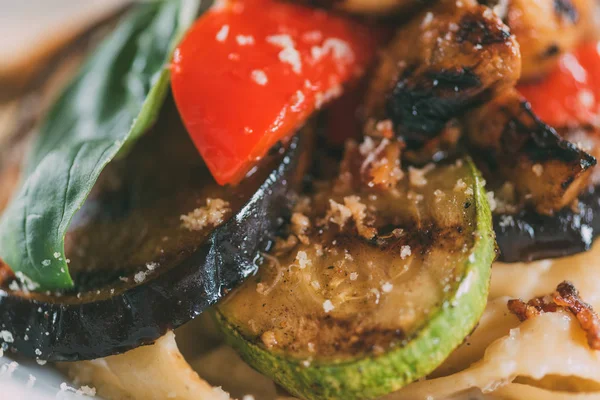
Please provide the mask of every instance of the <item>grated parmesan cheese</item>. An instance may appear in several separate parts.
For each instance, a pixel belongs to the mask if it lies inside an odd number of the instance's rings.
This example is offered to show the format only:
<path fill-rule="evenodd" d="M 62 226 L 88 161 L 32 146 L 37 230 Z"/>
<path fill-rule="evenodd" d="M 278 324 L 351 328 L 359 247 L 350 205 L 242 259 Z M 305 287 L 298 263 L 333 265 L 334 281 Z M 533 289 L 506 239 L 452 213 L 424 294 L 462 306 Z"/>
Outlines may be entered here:
<path fill-rule="evenodd" d="M 251 77 L 253 81 L 259 85 L 264 86 L 268 83 L 268 78 L 266 74 L 263 70 L 253 70 L 251 73 Z"/>
<path fill-rule="evenodd" d="M 487 198 L 490 208 L 491 211 L 493 211 L 496 209 L 497 205 L 497 203 L 494 196 L 494 193 L 490 191 L 486 193 Z"/>
<path fill-rule="evenodd" d="M 216 40 L 220 42 L 224 42 L 227 38 L 229 33 L 229 25 L 223 25 L 216 35 Z"/>
<path fill-rule="evenodd" d="M 261 335 L 261 339 L 264 345 L 268 348 L 272 348 L 278 344 L 275 334 L 273 331 L 266 331 Z"/>
<path fill-rule="evenodd" d="M 7 343 L 12 343 L 14 342 L 14 338 L 11 332 L 10 332 L 6 330 L 1 330 L 0 333 L 0 339 Z"/>
<path fill-rule="evenodd" d="M 134 275 L 134 280 L 136 283 L 140 283 L 144 281 L 146 278 L 146 272 L 144 271 L 140 271 Z"/>
<path fill-rule="evenodd" d="M 592 243 L 593 237 L 593 228 L 590 226 L 582 223 L 581 228 L 581 235 L 584 242 L 588 243 Z"/>
<path fill-rule="evenodd" d="M 253 45 L 255 42 L 254 37 L 250 35 L 237 35 L 236 38 L 236 42 L 241 46 Z"/>
<path fill-rule="evenodd" d="M 59 393 L 63 392 L 71 392 L 77 394 L 75 395 L 84 396 L 88 396 L 92 397 L 96 395 L 96 389 L 92 387 L 86 385 L 82 386 L 78 389 L 76 389 L 73 387 L 69 386 L 66 382 L 62 382 L 60 385 L 60 389 Z"/>
<path fill-rule="evenodd" d="M 296 258 L 296 262 L 297 260 L 299 268 L 303 269 L 307 267 L 312 265 L 312 261 L 308 258 L 307 253 L 304 251 L 298 251 Z"/>
<path fill-rule="evenodd" d="M 461 179 L 458 179 L 455 185 L 453 190 L 456 192 L 463 191 L 467 188 L 467 184 Z"/>
<path fill-rule="evenodd" d="M 543 173 L 544 169 L 542 165 L 538 163 L 537 163 L 532 166 L 532 170 L 534 174 L 538 177 L 541 177 Z"/>
<path fill-rule="evenodd" d="M 305 96 L 303 92 L 299 90 L 296 93 L 296 99 L 295 103 L 291 106 L 291 110 L 294 112 L 298 112 L 301 110 L 300 107 L 305 100 Z"/>
<path fill-rule="evenodd" d="M 208 198 L 206 201 L 206 206 L 198 208 L 186 215 L 182 215 L 180 218 L 182 222 L 183 227 L 191 231 L 199 231 L 209 226 L 216 226 L 220 224 L 224 221 L 224 216 L 231 211 L 228 202 L 221 199 L 214 199 Z"/>
<path fill-rule="evenodd" d="M 311 49 L 311 56 L 314 61 L 319 61 L 324 55 L 331 54 L 334 60 L 350 64 L 354 61 L 355 57 L 351 47 L 347 42 L 337 38 L 328 38 L 323 42 L 322 46 L 313 46 Z"/>
<path fill-rule="evenodd" d="M 430 25 L 434 18 L 434 16 L 432 12 L 427 12 L 427 13 L 423 19 L 421 24 L 421 28 L 426 28 Z"/>
<path fill-rule="evenodd" d="M 384 293 L 388 293 L 392 291 L 393 289 L 393 284 L 392 284 L 389 282 L 385 282 L 381 287 L 381 288 Z"/>
<path fill-rule="evenodd" d="M 400 255 L 402 259 L 406 259 L 408 257 L 412 255 L 411 247 L 407 245 L 404 245 L 401 247 L 401 251 Z"/>
<path fill-rule="evenodd" d="M 25 292 L 36 290 L 38 287 L 39 289 L 39 284 L 35 282 L 30 278 L 26 275 L 20 271 L 15 272 L 16 279 L 18 279 L 21 285 L 21 289 Z"/>
<path fill-rule="evenodd" d="M 274 45 L 282 48 L 278 55 L 280 61 L 292 65 L 292 71 L 299 75 L 302 71 L 302 63 L 300 55 L 291 36 L 284 34 L 279 35 L 273 35 L 266 38 L 267 42 Z"/>
<path fill-rule="evenodd" d="M 154 270 L 158 267 L 158 263 L 154 262 L 148 262 L 147 264 L 146 262 L 146 267 L 149 271 L 153 271 Z"/>
<path fill-rule="evenodd" d="M 326 314 L 330 312 L 335 308 L 332 302 L 328 299 L 329 300 L 325 300 L 323 304 L 323 308 Z"/>
<path fill-rule="evenodd" d="M 298 212 L 294 212 L 291 219 L 292 227 L 292 231 L 297 235 L 301 235 L 305 234 L 310 227 L 310 220 L 307 216 L 303 214 Z"/>
<path fill-rule="evenodd" d="M 89 387 L 91 386 L 83 385 L 85 386 L 81 386 L 76 392 L 76 394 L 81 395 L 89 396 L 92 397 L 96 395 L 96 389 L 93 387 Z"/>
<path fill-rule="evenodd" d="M 328 220 L 342 227 L 346 224 L 347 220 L 353 215 L 349 208 L 342 204 L 338 203 L 332 199 L 329 200 L 330 208 L 327 215 L 328 216 Z"/>

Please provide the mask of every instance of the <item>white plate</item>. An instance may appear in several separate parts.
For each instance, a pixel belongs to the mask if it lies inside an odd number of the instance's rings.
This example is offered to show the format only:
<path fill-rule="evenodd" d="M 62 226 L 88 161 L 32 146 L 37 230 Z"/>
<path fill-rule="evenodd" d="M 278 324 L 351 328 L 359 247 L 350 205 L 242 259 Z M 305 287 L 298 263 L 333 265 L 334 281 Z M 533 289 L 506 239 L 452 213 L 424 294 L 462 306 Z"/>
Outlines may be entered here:
<path fill-rule="evenodd" d="M 0 399 L 5 400 L 42 400 L 101 399 L 98 397 L 87 396 L 75 393 L 74 385 L 62 374 L 50 365 L 42 366 L 38 365 L 35 361 L 11 357 L 6 356 L 0 358 Z M 66 391 L 61 389 L 61 384 L 69 387 Z"/>

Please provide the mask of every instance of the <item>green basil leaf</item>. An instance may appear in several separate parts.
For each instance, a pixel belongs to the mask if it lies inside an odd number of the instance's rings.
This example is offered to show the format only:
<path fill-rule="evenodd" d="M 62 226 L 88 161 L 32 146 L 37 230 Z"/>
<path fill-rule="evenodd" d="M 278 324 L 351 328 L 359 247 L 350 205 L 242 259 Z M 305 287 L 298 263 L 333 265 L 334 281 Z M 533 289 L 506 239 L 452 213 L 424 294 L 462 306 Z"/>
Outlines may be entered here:
<path fill-rule="evenodd" d="M 18 276 L 40 290 L 54 290 L 73 287 L 64 248 L 64 238 L 72 218 L 82 206 L 103 169 L 115 157 L 125 155 L 128 149 L 155 121 L 168 90 L 170 77 L 168 66 L 175 46 L 197 16 L 200 0 L 168 0 L 139 4 L 127 13 L 114 31 L 85 63 L 78 75 L 62 94 L 47 116 L 25 166 L 24 183 L 5 211 L 0 222 L 0 256 Z"/>

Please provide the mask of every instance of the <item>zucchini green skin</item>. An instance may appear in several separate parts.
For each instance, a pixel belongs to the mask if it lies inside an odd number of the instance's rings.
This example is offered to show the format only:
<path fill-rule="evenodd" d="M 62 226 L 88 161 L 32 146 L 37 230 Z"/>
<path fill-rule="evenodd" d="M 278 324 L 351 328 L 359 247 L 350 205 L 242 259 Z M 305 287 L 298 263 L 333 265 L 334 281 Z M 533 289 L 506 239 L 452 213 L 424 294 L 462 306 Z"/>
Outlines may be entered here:
<path fill-rule="evenodd" d="M 491 265 L 496 256 L 495 237 L 492 225 L 492 218 L 481 175 L 471 161 L 467 161 L 474 177 L 475 185 L 474 198 L 476 210 L 476 228 L 477 236 L 466 263 L 464 275 L 447 300 L 412 337 L 404 345 L 391 349 L 380 355 L 336 363 L 321 363 L 314 361 L 305 367 L 306 360 L 284 356 L 267 350 L 263 347 L 245 339 L 233 325 L 229 323 L 224 315 L 217 310 L 215 316 L 229 344 L 234 347 L 245 361 L 260 372 L 268 376 L 295 396 L 309 400 L 342 399 L 373 399 L 395 391 L 430 373 L 445 360 L 452 351 L 462 343 L 475 327 L 485 308 L 491 275 Z"/>

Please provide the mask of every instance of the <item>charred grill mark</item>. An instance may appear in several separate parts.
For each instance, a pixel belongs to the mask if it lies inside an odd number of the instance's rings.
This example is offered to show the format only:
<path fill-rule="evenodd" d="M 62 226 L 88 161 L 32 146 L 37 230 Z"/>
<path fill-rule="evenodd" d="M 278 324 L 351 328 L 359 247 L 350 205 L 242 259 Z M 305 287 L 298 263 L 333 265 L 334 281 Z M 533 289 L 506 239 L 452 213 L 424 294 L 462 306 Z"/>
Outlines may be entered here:
<path fill-rule="evenodd" d="M 330 356 L 359 356 L 371 353 L 376 354 L 380 351 L 384 351 L 394 344 L 401 343 L 417 333 L 421 326 L 416 326 L 413 331 L 376 326 L 368 323 L 359 315 L 349 320 L 336 318 L 331 315 L 318 316 L 320 317 L 303 318 L 294 329 L 294 336 L 285 344 L 278 345 L 278 350 L 298 352 L 304 352 L 309 342 L 315 344 L 315 350 L 320 357 L 326 358 Z M 379 250 L 400 255 L 400 247 L 407 244 L 411 247 L 412 255 L 424 256 L 434 247 L 439 250 L 451 253 L 452 249 L 461 252 L 466 239 L 463 233 L 467 228 L 461 225 L 442 226 L 432 225 L 407 236 L 388 240 L 384 243 L 377 244 L 368 242 L 372 246 L 378 246 Z M 355 235 L 341 234 L 335 237 L 336 243 L 336 248 L 352 248 L 363 239 Z M 328 269 L 334 269 L 333 265 Z"/>
<path fill-rule="evenodd" d="M 570 204 L 586 186 L 592 167 L 597 163 L 595 158 L 559 136 L 555 130 L 539 120 L 531 110 L 530 105 L 522 99 L 516 91 L 511 90 L 480 108 L 465 119 L 468 142 L 477 161 L 491 181 L 512 183 L 520 199 L 534 206 L 537 212 L 550 215 Z"/>
<path fill-rule="evenodd" d="M 320 359 L 334 356 L 338 357 L 342 355 L 354 357 L 385 350 L 393 344 L 406 340 L 408 336 L 400 329 L 393 329 L 365 324 L 359 317 L 351 320 L 335 318 L 328 315 L 322 317 L 306 319 L 302 322 L 287 344 L 278 346 L 278 350 L 284 351 L 301 352 L 305 350 L 309 342 L 313 344 Z"/>
<path fill-rule="evenodd" d="M 404 77 L 398 81 L 387 101 L 386 106 L 387 114 L 395 125 L 398 135 L 403 137 L 409 146 L 418 147 L 437 135 L 444 127 L 449 119 L 461 114 L 477 100 L 482 84 L 480 79 L 469 67 L 458 67 L 437 71 L 429 71 L 423 74 L 425 78 L 414 83 L 409 79 L 412 72 L 410 68 L 404 73 Z"/>
<path fill-rule="evenodd" d="M 506 115 L 509 120 L 505 127 L 501 137 L 501 145 L 504 150 L 515 149 L 519 143 L 523 143 L 521 149 L 517 152 L 526 154 L 532 162 L 544 162 L 552 160 L 556 160 L 567 163 L 571 163 L 575 161 L 580 161 L 581 168 L 586 169 L 596 164 L 596 160 L 590 155 L 580 150 L 573 144 L 559 136 L 555 129 L 542 122 L 533 112 L 529 103 L 522 100 L 519 104 L 519 109 L 515 115 L 513 110 L 504 107 L 502 110 Z M 573 179 L 569 178 L 571 183 Z"/>
<path fill-rule="evenodd" d="M 577 9 L 573 3 L 569 0 L 553 0 L 554 4 L 554 9 L 557 14 L 561 17 L 568 19 L 572 24 L 576 23 L 579 19 L 579 13 Z"/>
<path fill-rule="evenodd" d="M 331 343 L 319 343 L 318 350 L 320 356 L 338 355 L 342 353 L 354 356 L 371 352 L 378 348 L 382 349 L 386 349 L 393 343 L 406 338 L 405 333 L 399 329 L 395 329 L 372 327 L 366 328 L 360 321 L 352 320 L 342 320 L 334 318 L 330 316 L 325 316 L 319 320 L 318 324 L 329 332 L 335 331 L 339 333 Z"/>
<path fill-rule="evenodd" d="M 393 123 L 396 135 L 407 142 L 408 150 L 421 149 L 439 137 L 451 119 L 461 117 L 470 109 L 488 100 L 516 83 L 520 72 L 520 55 L 517 43 L 501 20 L 487 8 L 466 0 L 460 7 L 454 2 L 443 2 L 418 16 L 398 30 L 397 35 L 383 55 L 367 96 L 365 110 L 371 121 L 390 119 Z"/>
<path fill-rule="evenodd" d="M 458 43 L 468 42 L 474 45 L 488 46 L 495 44 L 500 44 L 504 43 L 510 39 L 511 35 L 508 29 L 502 25 L 490 24 L 489 21 L 483 20 L 480 15 L 472 13 L 468 13 L 459 21 L 459 30 L 456 35 L 456 39 Z"/>
<path fill-rule="evenodd" d="M 448 251 L 454 248 L 462 248 L 462 243 L 466 240 L 462 234 L 465 229 L 463 225 L 453 225 L 444 227 L 436 225 L 432 225 L 422 228 L 412 234 L 398 238 L 389 238 L 383 241 L 379 241 L 378 245 L 382 251 L 389 252 L 395 254 L 400 254 L 401 247 L 405 245 L 409 245 L 413 254 L 425 255 L 434 247 L 438 249 L 443 249 Z"/>

